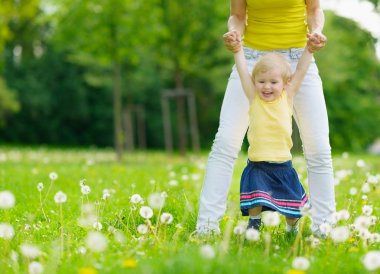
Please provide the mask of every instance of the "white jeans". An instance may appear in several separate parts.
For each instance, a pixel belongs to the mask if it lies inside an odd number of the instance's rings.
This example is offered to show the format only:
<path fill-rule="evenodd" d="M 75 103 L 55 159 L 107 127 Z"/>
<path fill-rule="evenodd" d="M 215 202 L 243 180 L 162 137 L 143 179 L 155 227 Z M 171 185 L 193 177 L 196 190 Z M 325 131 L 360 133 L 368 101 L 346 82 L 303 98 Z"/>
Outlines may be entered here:
<path fill-rule="evenodd" d="M 317 230 L 320 224 L 326 221 L 328 222 L 331 215 L 335 210 L 334 182 L 329 135 L 328 120 L 322 85 L 317 66 L 313 60 L 305 77 L 301 87 L 294 100 L 294 117 L 299 129 L 304 153 L 307 163 L 309 191 L 309 198 L 312 206 L 311 213 L 313 224 L 312 228 L 313 232 Z M 197 225 L 197 231 L 202 232 L 210 230 L 220 232 L 219 223 L 226 210 L 227 197 L 232 177 L 234 164 L 239 152 L 249 124 L 248 112 L 249 108 L 249 103 L 243 92 L 238 74 L 234 65 L 229 79 L 220 114 L 220 124 L 208 160 L 204 182 L 201 193 Z M 294 70 L 301 55 L 303 49 L 277 50 L 286 57 Z M 259 51 L 244 47 L 245 54 L 250 72 L 260 55 L 265 54 L 265 51 Z"/>

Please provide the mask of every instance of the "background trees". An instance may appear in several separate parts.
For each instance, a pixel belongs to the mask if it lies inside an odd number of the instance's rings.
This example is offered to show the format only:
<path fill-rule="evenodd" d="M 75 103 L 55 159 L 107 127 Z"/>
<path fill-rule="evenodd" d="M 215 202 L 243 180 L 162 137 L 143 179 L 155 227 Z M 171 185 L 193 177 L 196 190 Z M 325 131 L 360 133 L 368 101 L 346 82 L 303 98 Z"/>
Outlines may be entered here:
<path fill-rule="evenodd" d="M 195 94 L 198 112 L 201 145 L 206 148 L 210 147 L 218 125 L 218 118 L 223 95 L 233 60 L 232 56 L 224 49 L 221 37 L 225 30 L 229 9 L 228 2 L 188 0 L 185 5 L 177 1 L 149 0 L 143 2 L 114 0 L 35 0 L 31 1 L 6 1 L 7 5 L 0 5 L 0 14 L 7 15 L 0 23 L 0 50 L 1 56 L 0 79 L 0 122 L 6 118 L 7 123 L 0 128 L 0 142 L 6 142 L 34 144 L 115 146 L 119 159 L 126 139 L 122 115 L 124 110 L 135 105 L 142 106 L 145 110 L 147 148 L 163 148 L 164 144 L 160 98 L 162 90 L 188 88 Z M 374 48 L 375 39 L 353 22 L 327 12 L 325 32 L 329 39 L 327 47 L 315 56 L 323 79 L 331 129 L 331 140 L 334 150 L 363 150 L 380 135 L 379 123 L 380 67 Z M 171 106 L 172 120 L 183 126 L 187 119 L 183 113 L 187 107 L 179 101 Z M 178 129 L 174 126 L 176 144 L 190 133 L 187 128 Z"/>

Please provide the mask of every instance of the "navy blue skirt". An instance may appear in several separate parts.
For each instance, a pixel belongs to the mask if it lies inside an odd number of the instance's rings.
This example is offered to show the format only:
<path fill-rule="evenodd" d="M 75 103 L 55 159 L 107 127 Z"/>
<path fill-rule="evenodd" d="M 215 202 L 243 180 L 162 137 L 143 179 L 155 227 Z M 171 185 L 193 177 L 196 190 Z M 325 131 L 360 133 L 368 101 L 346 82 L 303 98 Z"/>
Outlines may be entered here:
<path fill-rule="evenodd" d="M 240 206 L 243 216 L 248 216 L 248 209 L 259 206 L 262 206 L 263 211 L 267 210 L 276 211 L 287 217 L 294 218 L 300 218 L 302 215 L 301 209 L 308 202 L 308 198 L 295 170 L 292 165 L 291 160 L 283 163 L 261 162 L 253 162 L 248 160 L 247 165 L 242 174 L 240 186 Z"/>

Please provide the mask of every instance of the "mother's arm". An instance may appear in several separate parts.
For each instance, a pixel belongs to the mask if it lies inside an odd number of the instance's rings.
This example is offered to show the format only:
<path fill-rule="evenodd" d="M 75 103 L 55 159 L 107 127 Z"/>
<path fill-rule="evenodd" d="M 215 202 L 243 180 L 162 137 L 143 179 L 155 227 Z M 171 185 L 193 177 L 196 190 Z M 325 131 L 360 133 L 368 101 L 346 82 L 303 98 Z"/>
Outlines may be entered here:
<path fill-rule="evenodd" d="M 309 40 L 309 50 L 313 52 L 319 51 L 321 49 L 325 46 L 327 40 L 326 36 L 322 34 L 323 29 L 325 20 L 324 14 L 322 9 L 320 6 L 320 0 L 305 0 L 306 5 L 307 17 L 307 21 L 309 30 L 309 34 L 307 36 Z"/>
<path fill-rule="evenodd" d="M 235 53 L 239 51 L 241 47 L 241 40 L 245 29 L 246 19 L 246 0 L 230 0 L 230 15 L 228 21 L 228 32 L 223 36 L 225 45 L 227 49 Z"/>

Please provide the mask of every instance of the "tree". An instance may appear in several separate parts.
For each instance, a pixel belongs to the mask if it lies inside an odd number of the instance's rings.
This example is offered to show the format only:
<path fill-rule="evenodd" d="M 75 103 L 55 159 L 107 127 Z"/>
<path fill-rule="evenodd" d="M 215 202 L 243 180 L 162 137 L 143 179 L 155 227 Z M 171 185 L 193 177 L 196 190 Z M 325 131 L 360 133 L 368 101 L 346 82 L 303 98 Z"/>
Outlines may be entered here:
<path fill-rule="evenodd" d="M 123 75 L 122 68 L 126 63 L 137 64 L 138 58 L 135 48 L 144 47 L 143 40 L 149 43 L 151 32 L 155 30 L 156 9 L 154 9 L 155 1 L 153 0 L 143 2 L 118 0 L 88 0 L 82 1 L 74 0 L 56 1 L 57 12 L 53 16 L 57 18 L 55 33 L 55 40 L 58 47 L 70 54 L 70 60 L 86 67 L 88 71 L 87 78 L 89 83 L 109 87 L 113 92 L 114 130 L 115 147 L 118 160 L 121 160 L 123 150 L 122 113 L 122 81 Z"/>
<path fill-rule="evenodd" d="M 327 12 L 325 33 L 329 39 L 326 48 L 316 55 L 321 76 L 323 80 L 326 100 L 329 114 L 331 143 L 333 148 L 343 150 L 364 150 L 375 139 L 380 136 L 380 115 L 378 115 L 380 107 L 380 61 L 376 58 L 375 45 L 375 40 L 369 32 L 362 29 L 353 21 L 349 19 L 337 16 L 331 12 Z"/>

